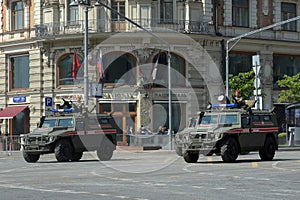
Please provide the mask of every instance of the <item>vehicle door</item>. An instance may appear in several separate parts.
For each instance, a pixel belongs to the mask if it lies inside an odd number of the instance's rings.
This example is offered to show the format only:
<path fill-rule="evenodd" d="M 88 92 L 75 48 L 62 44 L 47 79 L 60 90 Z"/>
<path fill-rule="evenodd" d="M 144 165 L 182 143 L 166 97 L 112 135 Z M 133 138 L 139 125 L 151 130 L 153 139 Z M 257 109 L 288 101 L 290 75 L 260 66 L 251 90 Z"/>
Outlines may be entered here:
<path fill-rule="evenodd" d="M 254 146 L 253 140 L 252 123 L 253 120 L 251 115 L 247 114 L 242 114 L 241 117 L 241 130 L 239 134 L 239 140 L 241 148 L 246 151 L 247 150 L 251 150 Z"/>
<path fill-rule="evenodd" d="M 252 125 L 251 130 L 252 136 L 253 137 L 249 138 L 249 142 L 251 143 L 254 148 L 258 148 L 264 145 L 264 141 L 266 136 L 265 126 L 266 126 L 264 119 L 264 115 L 254 114 L 253 113 L 252 120 Z"/>

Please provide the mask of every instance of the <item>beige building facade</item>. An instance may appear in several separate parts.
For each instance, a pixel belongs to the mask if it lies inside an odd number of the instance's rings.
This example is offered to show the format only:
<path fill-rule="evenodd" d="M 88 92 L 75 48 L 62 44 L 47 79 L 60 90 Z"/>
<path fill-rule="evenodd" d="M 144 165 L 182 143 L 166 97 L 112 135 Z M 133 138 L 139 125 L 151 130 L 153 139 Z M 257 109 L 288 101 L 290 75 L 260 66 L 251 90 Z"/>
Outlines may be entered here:
<path fill-rule="evenodd" d="M 143 124 L 155 133 L 159 126 L 168 126 L 169 93 L 168 86 L 168 52 L 171 56 L 172 122 L 172 130 L 176 132 L 182 130 L 187 124 L 188 119 L 206 107 L 207 103 L 216 101 L 217 95 L 224 94 L 225 66 L 225 48 L 226 40 L 250 31 L 294 17 L 299 15 L 300 1 L 292 0 L 247 0 L 237 1 L 209 0 L 189 1 L 161 0 L 111 0 L 103 2 L 127 17 L 147 30 L 146 32 L 108 9 L 96 6 L 96 0 L 84 1 L 91 5 L 88 9 L 88 56 L 87 60 L 89 83 L 99 83 L 97 64 L 101 50 L 105 74 L 102 98 L 89 97 L 88 108 L 91 112 L 104 113 L 112 113 L 119 127 L 119 144 L 126 144 L 126 130 L 132 125 L 136 133 Z M 62 98 L 78 103 L 84 99 L 84 64 L 85 5 L 70 7 L 71 0 L 0 0 L 1 21 L 0 26 L 0 83 L 0 107 L 4 110 L 9 107 L 13 110 L 6 116 L 2 116 L 1 131 L 17 137 L 34 129 L 41 116 L 45 115 L 46 97 L 53 98 L 53 108 L 59 108 Z M 262 100 L 262 109 L 269 109 L 273 107 L 281 90 L 276 83 L 284 74 L 294 75 L 300 72 L 300 50 L 299 45 L 300 21 L 295 21 L 286 25 L 273 28 L 242 39 L 231 48 L 229 60 L 229 73 L 234 74 L 252 70 L 252 55 L 260 55 L 261 68 L 260 77 L 262 83 L 261 88 L 266 95 Z M 82 64 L 78 71 L 76 82 L 72 76 L 72 67 L 74 51 Z M 153 81 L 153 71 L 157 62 L 158 72 Z"/>

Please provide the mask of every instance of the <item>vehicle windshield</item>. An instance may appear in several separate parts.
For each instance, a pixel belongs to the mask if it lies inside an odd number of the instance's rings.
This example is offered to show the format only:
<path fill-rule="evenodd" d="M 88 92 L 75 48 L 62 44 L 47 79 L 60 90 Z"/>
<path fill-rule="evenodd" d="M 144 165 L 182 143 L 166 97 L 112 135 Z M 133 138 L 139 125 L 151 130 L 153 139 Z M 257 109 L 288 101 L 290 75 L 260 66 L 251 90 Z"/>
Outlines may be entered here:
<path fill-rule="evenodd" d="M 217 124 L 218 122 L 218 115 L 210 115 L 206 116 L 203 116 L 202 120 L 201 121 L 200 126 L 210 126 L 214 124 Z"/>
<path fill-rule="evenodd" d="M 47 120 L 44 120 L 43 125 L 42 123 L 42 128 L 55 127 L 56 123 L 56 119 L 51 119 Z"/>
<path fill-rule="evenodd" d="M 238 116 L 235 114 L 229 114 L 225 115 L 222 115 L 220 119 L 221 119 L 220 122 L 222 124 L 237 124 L 238 122 Z"/>

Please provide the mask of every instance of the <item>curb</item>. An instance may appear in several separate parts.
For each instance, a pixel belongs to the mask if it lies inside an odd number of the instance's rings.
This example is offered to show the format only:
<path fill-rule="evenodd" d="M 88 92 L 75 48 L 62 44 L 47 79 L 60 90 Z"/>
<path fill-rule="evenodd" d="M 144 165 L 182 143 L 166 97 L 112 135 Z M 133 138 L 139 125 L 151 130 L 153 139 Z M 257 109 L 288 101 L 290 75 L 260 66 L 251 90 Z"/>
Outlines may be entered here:
<path fill-rule="evenodd" d="M 300 146 L 279 146 L 278 149 L 278 151 L 300 151 Z"/>

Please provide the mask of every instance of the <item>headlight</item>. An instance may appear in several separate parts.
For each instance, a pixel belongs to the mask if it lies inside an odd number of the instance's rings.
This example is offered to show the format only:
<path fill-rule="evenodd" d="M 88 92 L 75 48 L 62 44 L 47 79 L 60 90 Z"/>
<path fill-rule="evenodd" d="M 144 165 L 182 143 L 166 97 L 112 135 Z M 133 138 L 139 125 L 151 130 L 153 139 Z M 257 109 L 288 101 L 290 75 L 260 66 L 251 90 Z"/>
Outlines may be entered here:
<path fill-rule="evenodd" d="M 50 142 L 54 141 L 55 137 L 54 136 L 50 136 L 48 139 L 48 142 Z"/>

